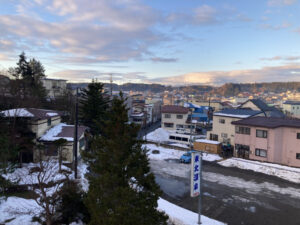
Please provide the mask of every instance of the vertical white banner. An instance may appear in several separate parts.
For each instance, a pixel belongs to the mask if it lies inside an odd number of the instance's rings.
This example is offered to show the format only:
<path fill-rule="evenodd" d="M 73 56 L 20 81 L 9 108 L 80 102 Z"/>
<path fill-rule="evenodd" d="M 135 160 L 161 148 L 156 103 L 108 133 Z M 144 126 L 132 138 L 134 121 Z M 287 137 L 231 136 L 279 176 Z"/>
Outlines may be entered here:
<path fill-rule="evenodd" d="M 201 167 L 200 163 L 200 153 L 194 152 L 192 153 L 191 166 L 191 197 L 194 197 L 199 196 L 200 192 L 200 172 Z"/>

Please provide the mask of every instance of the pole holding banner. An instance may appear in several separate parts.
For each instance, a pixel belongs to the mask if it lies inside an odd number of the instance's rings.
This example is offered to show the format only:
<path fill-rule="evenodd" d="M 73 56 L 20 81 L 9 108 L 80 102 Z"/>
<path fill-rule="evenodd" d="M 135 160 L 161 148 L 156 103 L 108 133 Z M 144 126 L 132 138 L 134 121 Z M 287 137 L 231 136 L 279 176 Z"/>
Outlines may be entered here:
<path fill-rule="evenodd" d="M 201 220 L 202 198 L 201 185 L 202 187 L 202 152 L 192 152 L 191 174 L 191 197 L 195 197 L 199 196 L 198 207 L 198 224 L 201 224 Z"/>

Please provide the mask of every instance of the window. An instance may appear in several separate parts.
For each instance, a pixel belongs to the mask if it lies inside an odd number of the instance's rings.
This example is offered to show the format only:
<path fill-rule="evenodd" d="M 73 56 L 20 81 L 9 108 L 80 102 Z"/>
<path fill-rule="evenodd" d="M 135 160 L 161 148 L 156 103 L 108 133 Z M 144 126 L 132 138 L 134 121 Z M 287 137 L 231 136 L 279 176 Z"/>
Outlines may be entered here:
<path fill-rule="evenodd" d="M 176 124 L 176 128 L 184 128 L 184 125 L 178 124 Z"/>
<path fill-rule="evenodd" d="M 267 131 L 265 130 L 256 130 L 256 137 L 263 138 L 267 138 Z"/>
<path fill-rule="evenodd" d="M 167 118 L 171 118 L 171 114 L 165 114 L 165 116 L 163 117 Z"/>
<path fill-rule="evenodd" d="M 255 151 L 255 155 L 258 156 L 263 157 L 267 157 L 267 151 L 265 150 L 256 148 Z"/>
<path fill-rule="evenodd" d="M 245 134 L 250 135 L 250 129 L 251 128 L 247 127 L 236 126 L 236 133 L 241 134 Z"/>
<path fill-rule="evenodd" d="M 300 159 L 300 153 L 296 153 L 296 159 Z"/>
<path fill-rule="evenodd" d="M 188 142 L 188 138 L 182 138 L 182 141 Z"/>
<path fill-rule="evenodd" d="M 228 137 L 227 133 L 221 133 L 221 137 L 223 138 L 227 138 Z"/>
<path fill-rule="evenodd" d="M 173 128 L 174 124 L 172 123 L 164 123 L 164 127 L 171 128 Z"/>
<path fill-rule="evenodd" d="M 297 139 L 300 139 L 300 133 L 297 133 Z"/>
<path fill-rule="evenodd" d="M 176 115 L 176 118 L 179 119 L 183 119 L 183 115 Z"/>
<path fill-rule="evenodd" d="M 51 126 L 51 119 L 50 117 L 47 121 L 47 125 L 50 126 Z"/>
<path fill-rule="evenodd" d="M 175 140 L 175 136 L 170 136 L 169 139 L 174 140 Z"/>
<path fill-rule="evenodd" d="M 219 119 L 219 123 L 225 124 L 225 119 Z"/>
<path fill-rule="evenodd" d="M 210 140 L 218 141 L 218 135 L 214 134 L 210 134 Z"/>
<path fill-rule="evenodd" d="M 83 138 L 79 140 L 79 148 L 82 149 L 85 145 L 85 139 Z"/>

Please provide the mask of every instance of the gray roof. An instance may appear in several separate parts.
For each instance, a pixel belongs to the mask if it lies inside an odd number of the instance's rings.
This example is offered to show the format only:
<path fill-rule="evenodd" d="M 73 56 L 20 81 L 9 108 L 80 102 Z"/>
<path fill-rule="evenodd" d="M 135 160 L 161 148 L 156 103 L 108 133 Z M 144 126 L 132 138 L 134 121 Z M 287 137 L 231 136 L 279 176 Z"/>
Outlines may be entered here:
<path fill-rule="evenodd" d="M 291 101 L 289 100 L 282 103 L 285 104 L 296 105 L 300 105 L 300 101 Z"/>
<path fill-rule="evenodd" d="M 257 110 L 243 109 L 234 109 L 228 108 L 230 109 L 224 109 L 220 111 L 214 113 L 214 115 L 219 115 L 223 114 L 225 115 L 227 114 L 228 116 L 232 115 L 232 117 L 237 116 L 252 116 L 262 113 L 262 112 Z"/>
<path fill-rule="evenodd" d="M 283 127 L 287 127 L 300 128 L 300 119 L 293 119 L 269 117 L 262 117 L 258 116 L 260 117 L 253 117 L 244 119 L 237 121 L 232 122 L 232 124 L 237 125 L 252 126 L 259 127 L 272 128 Z"/>
<path fill-rule="evenodd" d="M 250 101 L 251 102 L 258 107 L 261 111 L 266 112 L 267 116 L 270 117 L 277 117 L 281 118 L 285 117 L 284 113 L 283 113 L 278 109 L 277 108 L 268 106 L 263 100 L 259 99 L 251 99 L 242 104 L 239 108 L 243 108 L 243 105 Z"/>

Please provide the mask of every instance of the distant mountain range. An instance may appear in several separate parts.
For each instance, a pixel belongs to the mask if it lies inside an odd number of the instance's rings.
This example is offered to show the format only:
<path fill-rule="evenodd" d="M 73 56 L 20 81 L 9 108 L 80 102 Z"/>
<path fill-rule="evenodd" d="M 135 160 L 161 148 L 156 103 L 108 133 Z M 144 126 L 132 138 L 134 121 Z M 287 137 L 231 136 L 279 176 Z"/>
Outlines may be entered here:
<path fill-rule="evenodd" d="M 113 84 L 113 91 L 136 91 L 141 92 L 150 91 L 156 93 L 167 91 L 171 91 L 175 90 L 182 91 L 186 94 L 202 95 L 203 94 L 218 94 L 222 96 L 232 96 L 236 95 L 241 92 L 257 93 L 258 92 L 270 92 L 279 93 L 287 91 L 300 91 L 300 82 L 273 82 L 271 83 L 227 83 L 219 87 L 210 86 L 206 85 L 198 85 L 182 86 L 176 87 L 157 84 L 130 83 L 126 83 L 122 85 Z M 68 83 L 68 87 L 73 88 L 79 87 L 83 88 L 87 87 L 88 83 Z M 110 88 L 110 84 L 105 83 L 106 88 Z"/>

